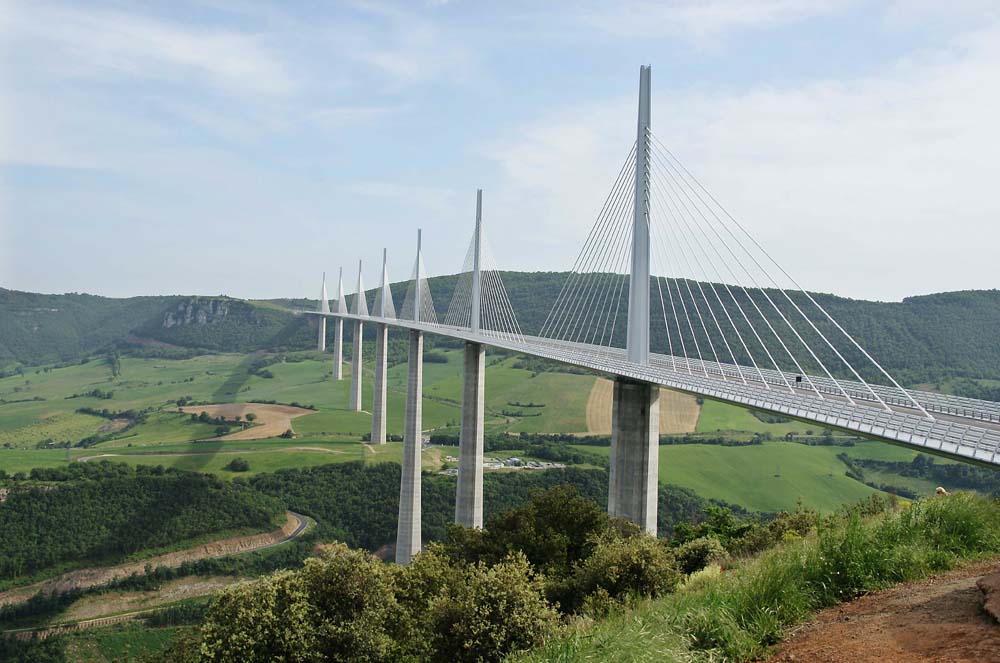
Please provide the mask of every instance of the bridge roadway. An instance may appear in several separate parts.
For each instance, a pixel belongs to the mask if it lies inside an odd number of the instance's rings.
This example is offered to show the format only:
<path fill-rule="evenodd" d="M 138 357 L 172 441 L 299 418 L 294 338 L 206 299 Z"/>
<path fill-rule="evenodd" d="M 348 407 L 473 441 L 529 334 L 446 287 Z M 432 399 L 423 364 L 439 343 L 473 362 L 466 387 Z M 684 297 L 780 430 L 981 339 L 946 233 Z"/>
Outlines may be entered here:
<path fill-rule="evenodd" d="M 627 362 L 624 349 L 577 343 L 530 336 L 518 336 L 486 330 L 475 333 L 466 328 L 401 319 L 299 310 L 301 314 L 380 324 L 426 332 L 521 353 L 658 385 L 690 394 L 772 413 L 947 457 L 1000 467 L 1000 403 L 913 390 L 906 391 L 935 418 L 930 420 L 895 388 L 878 385 L 870 385 L 891 411 L 887 411 L 863 383 L 815 376 L 796 382 L 796 374 L 725 364 L 651 353 L 649 366 Z M 841 393 L 841 388 L 854 400 L 853 404 Z"/>

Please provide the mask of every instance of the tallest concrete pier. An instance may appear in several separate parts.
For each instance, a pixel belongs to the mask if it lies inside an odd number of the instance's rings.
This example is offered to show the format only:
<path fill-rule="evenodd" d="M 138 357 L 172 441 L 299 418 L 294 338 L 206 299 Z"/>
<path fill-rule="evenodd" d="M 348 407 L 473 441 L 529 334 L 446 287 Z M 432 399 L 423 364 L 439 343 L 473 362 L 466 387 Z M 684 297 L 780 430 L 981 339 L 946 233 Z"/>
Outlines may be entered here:
<path fill-rule="evenodd" d="M 608 509 L 610 515 L 631 520 L 655 536 L 657 528 L 659 417 L 659 386 L 620 377 L 615 380 L 612 410 L 612 443 L 610 455 Z M 627 361 L 641 366 L 649 365 L 650 292 L 649 160 L 651 72 L 649 66 L 642 66 L 640 71 L 633 214 L 631 263 L 630 267 L 626 349 Z"/>
<path fill-rule="evenodd" d="M 484 391 L 485 383 L 485 347 L 480 343 L 466 342 L 464 353 L 464 375 L 461 428 L 459 447 L 459 470 L 456 497 L 456 523 L 468 527 L 482 528 L 483 522 Z"/>
<path fill-rule="evenodd" d="M 623 518 L 634 522 L 653 535 L 657 532 L 658 472 L 659 448 L 659 386 L 618 377 L 614 383 L 608 505 L 610 516 Z"/>

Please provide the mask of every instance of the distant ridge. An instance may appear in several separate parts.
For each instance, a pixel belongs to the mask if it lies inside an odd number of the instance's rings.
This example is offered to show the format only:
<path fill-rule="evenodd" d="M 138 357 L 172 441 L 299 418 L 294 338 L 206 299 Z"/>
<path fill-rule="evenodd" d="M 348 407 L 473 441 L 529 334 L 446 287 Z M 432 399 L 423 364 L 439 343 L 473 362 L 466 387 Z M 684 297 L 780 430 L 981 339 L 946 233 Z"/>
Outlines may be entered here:
<path fill-rule="evenodd" d="M 0 369 L 73 361 L 104 352 L 115 346 L 167 344 L 192 351 L 283 351 L 312 349 L 314 341 L 307 319 L 293 315 L 292 309 L 316 310 L 317 300 L 294 298 L 247 300 L 218 296 L 163 296 L 112 298 L 83 294 L 51 295 L 0 289 Z M 906 384 L 933 383 L 953 378 L 1000 379 L 1000 345 L 996 331 L 1000 328 L 1000 289 L 950 292 L 908 297 L 900 302 L 877 302 L 820 294 L 813 295 L 891 371 Z M 506 272 L 502 275 L 522 328 L 529 334 L 540 328 L 566 277 L 556 272 Z M 430 286 L 438 306 L 447 306 L 456 283 L 456 276 L 430 278 Z M 392 285 L 394 299 L 401 301 L 405 294 L 405 282 Z M 374 290 L 368 292 L 369 302 L 374 300 Z"/>

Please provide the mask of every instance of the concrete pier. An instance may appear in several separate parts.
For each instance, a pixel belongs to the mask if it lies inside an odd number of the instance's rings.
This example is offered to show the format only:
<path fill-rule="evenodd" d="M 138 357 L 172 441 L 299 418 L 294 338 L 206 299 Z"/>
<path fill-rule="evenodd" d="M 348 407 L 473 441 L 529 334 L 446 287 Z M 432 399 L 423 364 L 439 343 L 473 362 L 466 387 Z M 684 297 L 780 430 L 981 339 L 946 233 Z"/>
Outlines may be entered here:
<path fill-rule="evenodd" d="M 456 497 L 456 523 L 468 527 L 482 528 L 483 517 L 484 393 L 485 363 L 485 347 L 480 343 L 466 342 L 464 354 L 464 379 L 459 457 L 459 470 Z"/>
<path fill-rule="evenodd" d="M 657 530 L 659 416 L 659 386 L 618 377 L 614 383 L 612 419 L 612 440 L 610 452 L 610 466 L 608 511 L 611 516 L 624 518 L 636 523 L 655 537 Z"/>
<path fill-rule="evenodd" d="M 355 411 L 362 411 L 362 367 L 363 359 L 362 354 L 363 324 L 360 320 L 355 322 L 353 344 L 352 368 L 349 409 Z"/>
<path fill-rule="evenodd" d="M 320 352 L 325 352 L 326 348 L 326 316 L 317 316 L 318 322 L 318 339 L 317 350 Z"/>
<path fill-rule="evenodd" d="M 333 378 L 340 381 L 343 377 L 343 320 L 338 318 L 334 320 L 334 337 L 333 360 Z"/>
<path fill-rule="evenodd" d="M 404 429 L 404 440 L 396 548 L 396 564 L 406 565 L 421 550 L 422 544 L 421 515 L 421 458 L 422 436 L 422 373 L 423 339 L 422 332 L 418 330 L 410 330 L 409 335 L 408 375 Z"/>
<path fill-rule="evenodd" d="M 374 370 L 371 444 L 385 444 L 387 431 L 386 408 L 387 387 L 386 383 L 387 377 L 387 339 L 388 329 L 386 324 L 378 322 L 375 326 L 375 363 Z"/>

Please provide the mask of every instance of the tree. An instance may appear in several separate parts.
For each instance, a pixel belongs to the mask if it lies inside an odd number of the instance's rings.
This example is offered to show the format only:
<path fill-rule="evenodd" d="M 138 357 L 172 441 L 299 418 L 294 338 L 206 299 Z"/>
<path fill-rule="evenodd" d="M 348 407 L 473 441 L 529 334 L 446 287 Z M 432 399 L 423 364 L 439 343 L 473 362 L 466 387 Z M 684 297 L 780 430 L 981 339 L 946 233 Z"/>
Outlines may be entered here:
<path fill-rule="evenodd" d="M 252 423 L 257 419 L 257 415 L 251 412 L 252 413 L 247 413 L 245 417 L 247 421 Z"/>
<path fill-rule="evenodd" d="M 236 458 L 226 465 L 226 469 L 233 472 L 245 472 L 250 470 L 250 464 L 246 459 L 240 458 Z"/>
<path fill-rule="evenodd" d="M 428 609 L 429 636 L 433 639 L 435 653 L 434 660 L 464 662 L 501 661 L 510 653 L 529 649 L 543 642 L 558 624 L 558 615 L 543 597 L 541 580 L 535 576 L 527 559 L 521 552 L 511 554 L 504 562 L 491 566 L 479 562 L 466 568 L 465 573 L 453 578 L 448 588 Z"/>

